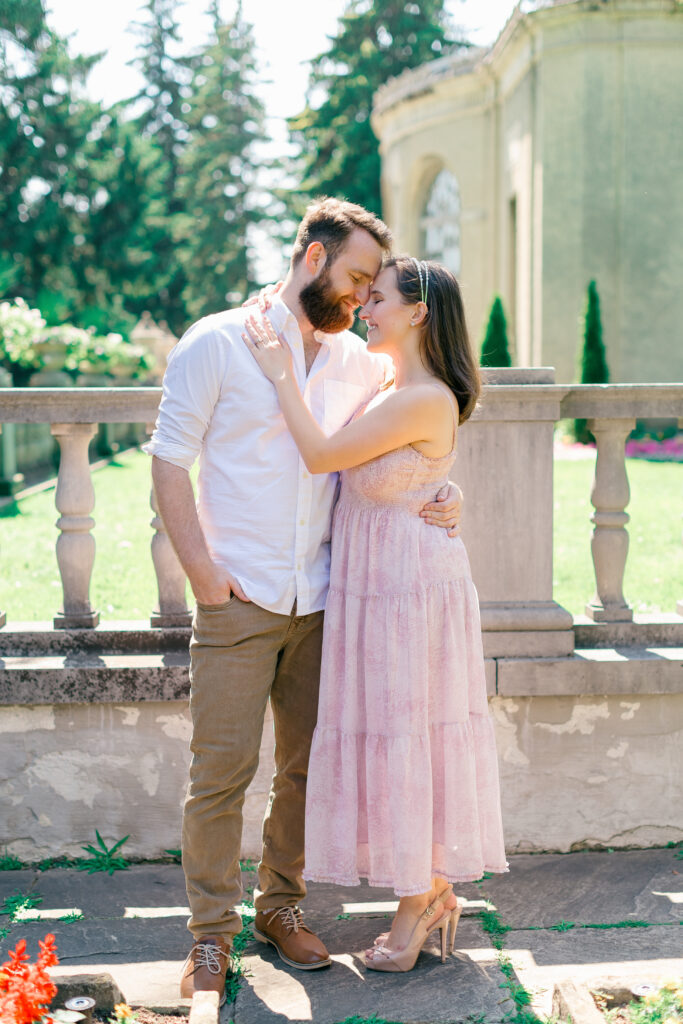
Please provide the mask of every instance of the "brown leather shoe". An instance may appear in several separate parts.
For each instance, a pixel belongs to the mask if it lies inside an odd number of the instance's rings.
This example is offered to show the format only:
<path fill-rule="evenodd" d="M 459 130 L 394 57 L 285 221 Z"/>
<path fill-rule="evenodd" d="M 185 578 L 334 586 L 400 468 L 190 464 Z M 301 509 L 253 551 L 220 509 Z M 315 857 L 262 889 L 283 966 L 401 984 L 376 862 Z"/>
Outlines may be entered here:
<path fill-rule="evenodd" d="M 230 946 L 221 935 L 207 935 L 198 939 L 193 946 L 183 966 L 183 973 L 180 985 L 180 998 L 191 998 L 196 991 L 215 991 L 220 993 L 220 1006 L 225 1002 L 225 985 L 226 975 L 230 962 Z"/>
<path fill-rule="evenodd" d="M 328 952 L 321 940 L 303 923 L 303 915 L 299 907 L 285 907 L 259 912 L 255 915 L 253 932 L 255 938 L 274 947 L 281 959 L 291 967 L 304 970 L 312 970 L 328 966 L 332 963 Z"/>

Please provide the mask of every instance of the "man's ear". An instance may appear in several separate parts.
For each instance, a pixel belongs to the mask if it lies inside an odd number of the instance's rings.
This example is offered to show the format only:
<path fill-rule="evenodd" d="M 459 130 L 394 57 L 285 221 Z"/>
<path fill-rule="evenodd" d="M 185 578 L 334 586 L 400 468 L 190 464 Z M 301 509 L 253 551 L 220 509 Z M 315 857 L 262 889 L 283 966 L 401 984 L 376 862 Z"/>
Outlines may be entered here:
<path fill-rule="evenodd" d="M 305 254 L 305 264 L 310 274 L 314 277 L 322 270 L 326 262 L 326 252 L 323 244 L 317 240 L 309 244 Z"/>

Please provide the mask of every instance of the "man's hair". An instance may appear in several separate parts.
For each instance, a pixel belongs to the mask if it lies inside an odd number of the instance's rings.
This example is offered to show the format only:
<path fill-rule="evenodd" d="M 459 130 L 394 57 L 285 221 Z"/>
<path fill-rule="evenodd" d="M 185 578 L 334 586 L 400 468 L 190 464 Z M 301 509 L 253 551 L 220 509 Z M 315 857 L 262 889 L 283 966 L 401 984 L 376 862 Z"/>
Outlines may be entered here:
<path fill-rule="evenodd" d="M 392 240 L 391 232 L 385 223 L 373 214 L 362 207 L 350 202 L 327 197 L 314 201 L 308 206 L 298 230 L 291 258 L 292 266 L 296 266 L 301 260 L 312 242 L 320 242 L 324 247 L 330 264 L 334 262 L 349 236 L 357 228 L 365 230 L 376 240 L 386 255 L 390 252 Z"/>

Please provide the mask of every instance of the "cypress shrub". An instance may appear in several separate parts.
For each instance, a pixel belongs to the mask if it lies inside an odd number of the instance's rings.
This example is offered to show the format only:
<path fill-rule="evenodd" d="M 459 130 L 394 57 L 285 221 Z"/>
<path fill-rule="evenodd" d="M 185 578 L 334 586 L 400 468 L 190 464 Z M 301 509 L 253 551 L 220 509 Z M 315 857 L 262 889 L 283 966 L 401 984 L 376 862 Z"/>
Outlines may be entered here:
<path fill-rule="evenodd" d="M 602 332 L 599 297 L 595 280 L 591 280 L 588 286 L 584 320 L 583 343 L 580 355 L 579 376 L 580 383 L 590 384 L 597 383 L 606 383 L 610 380 L 605 349 L 602 339 Z M 595 439 L 587 428 L 585 419 L 577 419 L 574 423 L 575 440 L 586 445 Z"/>
<path fill-rule="evenodd" d="M 511 361 L 508 344 L 506 319 L 502 302 L 500 296 L 496 295 L 492 303 L 485 335 L 481 348 L 480 365 L 484 367 L 511 367 Z"/>

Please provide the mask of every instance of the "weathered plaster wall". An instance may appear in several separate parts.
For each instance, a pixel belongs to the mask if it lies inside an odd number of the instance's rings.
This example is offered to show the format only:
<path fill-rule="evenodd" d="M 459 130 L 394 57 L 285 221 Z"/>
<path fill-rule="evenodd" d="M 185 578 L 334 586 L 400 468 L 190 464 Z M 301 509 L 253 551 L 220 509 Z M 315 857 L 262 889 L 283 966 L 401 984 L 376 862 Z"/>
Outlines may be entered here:
<path fill-rule="evenodd" d="M 157 857 L 180 846 L 181 811 L 186 789 L 191 728 L 188 706 L 186 701 L 148 702 L 133 704 L 73 704 L 0 707 L 0 847 L 26 861 L 59 855 L 82 856 L 82 844 L 92 842 L 97 828 L 107 842 L 130 835 L 123 852 L 130 856 Z M 245 848 L 253 853 L 259 846 L 261 822 L 272 775 L 272 723 L 269 715 L 264 732 L 261 763 L 245 803 Z"/>
<path fill-rule="evenodd" d="M 683 797 L 679 755 L 683 745 L 683 694 L 628 694 L 624 696 L 494 697 L 490 704 L 497 732 L 506 841 L 509 851 L 567 850 L 585 843 L 614 846 L 647 845 L 679 838 L 683 822 Z M 0 848 L 28 861 L 61 854 L 80 856 L 82 844 L 93 841 L 96 827 L 108 842 L 130 834 L 125 850 L 130 856 L 155 857 L 179 846 L 181 813 L 189 760 L 190 721 L 185 701 L 111 705 L 65 705 L 0 708 L 0 740 L 3 752 L 0 785 Z M 245 800 L 244 856 L 259 857 L 261 824 L 272 776 L 272 723 L 268 717 L 262 742 L 260 767 Z"/>
<path fill-rule="evenodd" d="M 548 850 L 564 852 L 586 845 L 600 844 L 611 847 L 652 845 L 680 839 L 683 822 L 683 782 L 680 769 L 683 746 L 683 693 L 666 695 L 630 694 L 623 696 L 495 697 L 490 704 L 496 724 L 506 842 L 508 852 Z"/>

